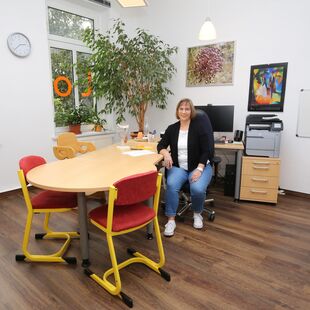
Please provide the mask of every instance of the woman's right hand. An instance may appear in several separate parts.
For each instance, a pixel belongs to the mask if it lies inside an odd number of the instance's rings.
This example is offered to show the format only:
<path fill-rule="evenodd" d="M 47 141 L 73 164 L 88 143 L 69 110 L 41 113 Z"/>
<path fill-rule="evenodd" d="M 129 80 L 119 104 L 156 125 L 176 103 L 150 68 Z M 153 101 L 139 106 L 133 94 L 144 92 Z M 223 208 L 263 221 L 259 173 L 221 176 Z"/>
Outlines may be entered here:
<path fill-rule="evenodd" d="M 164 156 L 164 165 L 168 170 L 172 167 L 173 163 L 170 153 L 167 152 Z"/>

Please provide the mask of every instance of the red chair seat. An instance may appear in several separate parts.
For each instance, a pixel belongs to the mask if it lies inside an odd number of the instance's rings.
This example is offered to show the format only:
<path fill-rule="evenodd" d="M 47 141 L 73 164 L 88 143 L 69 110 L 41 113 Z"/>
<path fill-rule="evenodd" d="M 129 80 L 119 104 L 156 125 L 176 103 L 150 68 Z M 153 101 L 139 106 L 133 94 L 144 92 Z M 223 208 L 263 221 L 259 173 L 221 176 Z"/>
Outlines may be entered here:
<path fill-rule="evenodd" d="M 77 194 L 75 193 L 64 192 L 50 191 L 46 190 L 48 191 L 43 191 L 38 194 L 31 199 L 31 201 L 33 209 L 40 209 L 71 208 L 76 208 L 77 206 Z"/>
<path fill-rule="evenodd" d="M 141 202 L 136 204 L 125 206 L 115 206 L 114 210 L 113 217 L 112 231 L 117 232 L 129 229 L 143 224 L 147 222 L 155 217 L 155 213 L 153 209 Z M 108 206 L 106 205 L 94 209 L 89 213 L 89 217 L 94 221 L 106 228 L 107 226 L 107 214 Z"/>

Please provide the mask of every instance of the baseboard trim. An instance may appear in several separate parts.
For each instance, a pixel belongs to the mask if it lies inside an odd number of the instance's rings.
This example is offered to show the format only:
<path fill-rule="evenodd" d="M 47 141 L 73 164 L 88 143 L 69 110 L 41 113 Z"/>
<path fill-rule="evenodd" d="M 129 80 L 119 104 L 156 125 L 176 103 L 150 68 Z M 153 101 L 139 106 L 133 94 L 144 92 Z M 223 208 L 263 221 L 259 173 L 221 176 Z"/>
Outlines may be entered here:
<path fill-rule="evenodd" d="M 303 198 L 310 199 L 310 194 L 300 192 L 294 191 L 283 189 L 284 190 L 286 194 L 294 196 Z"/>
<path fill-rule="evenodd" d="M 21 192 L 21 188 L 17 188 L 19 189 L 15 189 L 3 192 L 0 192 L 0 199 L 3 199 L 8 197 L 9 196 L 16 194 L 20 194 Z"/>

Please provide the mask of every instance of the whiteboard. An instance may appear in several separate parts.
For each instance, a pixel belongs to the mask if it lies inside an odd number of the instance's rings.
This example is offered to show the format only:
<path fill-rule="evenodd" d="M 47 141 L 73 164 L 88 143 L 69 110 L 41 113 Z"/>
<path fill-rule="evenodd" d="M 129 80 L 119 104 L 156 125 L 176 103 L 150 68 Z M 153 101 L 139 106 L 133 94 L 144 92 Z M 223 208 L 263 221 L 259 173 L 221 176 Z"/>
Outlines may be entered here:
<path fill-rule="evenodd" d="M 300 93 L 299 104 L 299 108 L 297 124 L 297 129 L 296 136 L 299 137 L 309 137 L 310 139 L 310 89 L 302 89 Z"/>

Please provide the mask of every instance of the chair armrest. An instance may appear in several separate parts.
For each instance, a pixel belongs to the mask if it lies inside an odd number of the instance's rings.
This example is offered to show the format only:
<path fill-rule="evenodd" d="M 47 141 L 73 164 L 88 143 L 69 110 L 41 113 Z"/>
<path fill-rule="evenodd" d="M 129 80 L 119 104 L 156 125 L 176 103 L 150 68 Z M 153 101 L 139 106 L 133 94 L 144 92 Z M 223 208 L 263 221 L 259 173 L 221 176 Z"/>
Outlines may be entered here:
<path fill-rule="evenodd" d="M 56 158 L 62 160 L 67 158 L 71 158 L 75 157 L 75 152 L 73 148 L 69 146 L 54 146 L 53 149 L 54 154 Z"/>
<path fill-rule="evenodd" d="M 95 145 L 93 143 L 89 142 L 78 141 L 78 144 L 80 148 L 79 152 L 83 154 L 87 152 L 95 151 L 96 149 Z"/>

